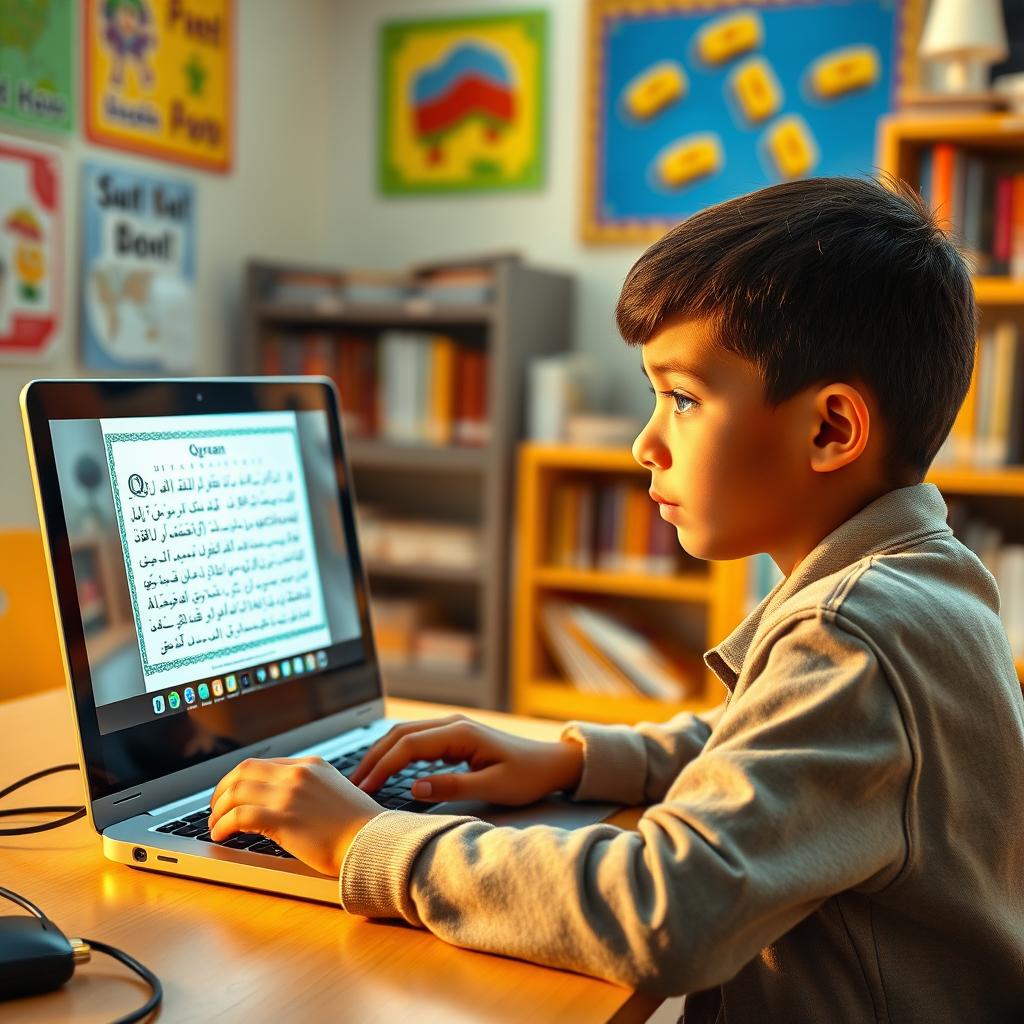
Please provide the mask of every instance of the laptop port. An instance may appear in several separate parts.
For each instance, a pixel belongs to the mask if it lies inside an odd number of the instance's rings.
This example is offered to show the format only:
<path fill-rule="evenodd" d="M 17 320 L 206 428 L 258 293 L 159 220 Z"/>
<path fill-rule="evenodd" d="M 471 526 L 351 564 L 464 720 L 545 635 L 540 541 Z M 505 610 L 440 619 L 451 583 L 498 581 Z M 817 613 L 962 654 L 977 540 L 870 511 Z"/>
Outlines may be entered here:
<path fill-rule="evenodd" d="M 133 859 L 137 862 L 146 862 L 148 856 L 146 850 L 140 847 L 134 847 L 132 853 Z"/>

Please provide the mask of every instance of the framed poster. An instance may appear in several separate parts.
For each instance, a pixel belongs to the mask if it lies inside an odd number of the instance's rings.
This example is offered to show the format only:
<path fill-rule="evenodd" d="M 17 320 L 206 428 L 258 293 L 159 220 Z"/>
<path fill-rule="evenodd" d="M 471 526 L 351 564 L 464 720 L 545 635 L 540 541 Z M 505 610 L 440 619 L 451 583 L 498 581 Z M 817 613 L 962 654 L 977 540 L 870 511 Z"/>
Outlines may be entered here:
<path fill-rule="evenodd" d="M 196 349 L 195 316 L 195 188 L 188 182 L 146 175 L 113 166 L 91 163 L 83 167 L 83 206 L 82 313 L 83 363 L 90 368 L 165 372 L 170 371 L 190 372 L 195 369 Z"/>
<path fill-rule="evenodd" d="M 588 242 L 641 243 L 655 239 L 680 220 L 712 204 L 784 180 L 813 175 L 863 175 L 874 171 L 876 119 L 894 108 L 898 88 L 917 82 L 915 48 L 922 17 L 920 0 L 754 0 L 741 4 L 720 0 L 591 0 L 588 35 L 588 89 L 585 133 L 583 235 Z"/>
<path fill-rule="evenodd" d="M 58 336 L 61 327 L 63 238 L 60 158 L 56 153 L 22 143 L 14 144 L 0 139 L 0 355 L 38 357 L 46 352 Z"/>
<path fill-rule="evenodd" d="M 235 16 L 233 0 L 85 0 L 84 57 L 86 135 L 94 143 L 224 173 L 231 167 L 234 142 L 234 115 L 233 106 Z"/>
<path fill-rule="evenodd" d="M 69 132 L 73 126 L 72 50 L 73 16 L 72 0 L 46 0 L 28 4 L 21 0 L 0 0 L 0 115 L 25 126 Z"/>
<path fill-rule="evenodd" d="M 379 183 L 383 193 L 396 194 L 538 188 L 543 183 L 547 13 L 539 10 L 437 20 L 392 22 L 382 26 L 380 45 Z"/>

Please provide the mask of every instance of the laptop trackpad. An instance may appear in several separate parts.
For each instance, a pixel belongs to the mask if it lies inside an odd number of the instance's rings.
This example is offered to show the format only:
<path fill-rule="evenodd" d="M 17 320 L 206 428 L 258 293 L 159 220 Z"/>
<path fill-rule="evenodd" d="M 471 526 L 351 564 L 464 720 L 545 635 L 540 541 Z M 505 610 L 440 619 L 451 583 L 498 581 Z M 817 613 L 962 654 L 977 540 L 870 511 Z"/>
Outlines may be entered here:
<path fill-rule="evenodd" d="M 551 796 L 535 803 L 521 807 L 505 807 L 477 800 L 451 801 L 440 804 L 428 813 L 474 816 L 495 825 L 523 828 L 539 824 L 568 829 L 575 829 L 604 820 L 620 809 L 620 805 L 609 803 L 574 802 L 563 797 Z"/>

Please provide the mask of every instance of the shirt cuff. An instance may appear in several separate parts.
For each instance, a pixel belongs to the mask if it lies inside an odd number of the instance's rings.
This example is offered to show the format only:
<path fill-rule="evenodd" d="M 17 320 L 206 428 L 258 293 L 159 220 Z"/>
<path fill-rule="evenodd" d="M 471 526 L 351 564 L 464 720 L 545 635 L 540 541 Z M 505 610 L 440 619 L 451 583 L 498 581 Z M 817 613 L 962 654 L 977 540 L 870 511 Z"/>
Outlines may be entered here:
<path fill-rule="evenodd" d="M 414 861 L 425 845 L 437 835 L 460 824 L 479 821 L 474 817 L 416 813 L 398 810 L 388 810 L 377 815 L 357 832 L 344 857 L 339 878 L 339 897 L 343 909 L 351 914 L 369 917 L 400 917 L 418 927 L 421 923 L 410 895 L 409 879 Z"/>
<path fill-rule="evenodd" d="M 607 801 L 636 806 L 645 802 L 646 754 L 643 737 L 630 727 L 620 725 L 604 726 L 572 721 L 563 730 L 559 739 L 574 739 L 583 745 L 583 768 L 579 784 L 571 796 L 576 801 Z"/>

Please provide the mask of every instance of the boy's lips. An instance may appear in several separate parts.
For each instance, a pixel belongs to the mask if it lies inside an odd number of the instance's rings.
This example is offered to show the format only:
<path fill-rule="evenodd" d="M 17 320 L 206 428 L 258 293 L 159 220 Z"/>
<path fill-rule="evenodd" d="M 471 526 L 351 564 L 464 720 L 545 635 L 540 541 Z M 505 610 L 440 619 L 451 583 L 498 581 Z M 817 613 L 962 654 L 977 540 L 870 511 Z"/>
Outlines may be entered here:
<path fill-rule="evenodd" d="M 672 507 L 678 507 L 677 503 L 671 502 L 662 496 L 652 488 L 649 491 L 650 498 L 660 505 Z"/>

